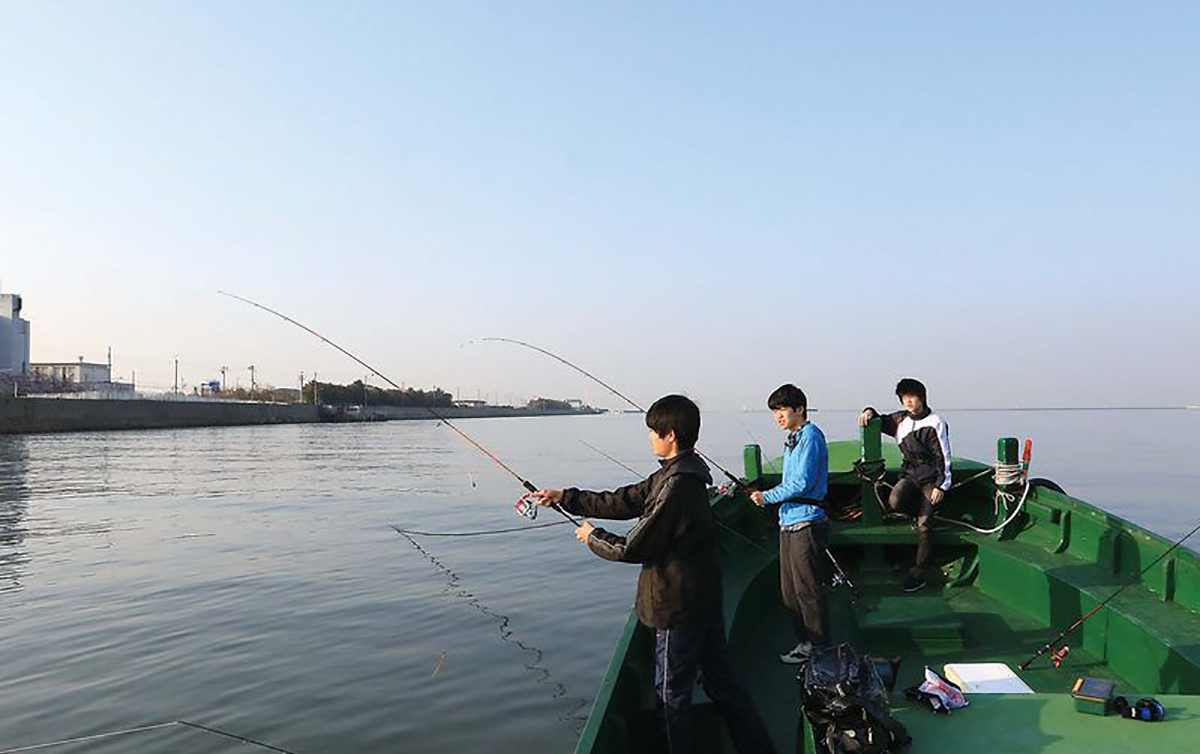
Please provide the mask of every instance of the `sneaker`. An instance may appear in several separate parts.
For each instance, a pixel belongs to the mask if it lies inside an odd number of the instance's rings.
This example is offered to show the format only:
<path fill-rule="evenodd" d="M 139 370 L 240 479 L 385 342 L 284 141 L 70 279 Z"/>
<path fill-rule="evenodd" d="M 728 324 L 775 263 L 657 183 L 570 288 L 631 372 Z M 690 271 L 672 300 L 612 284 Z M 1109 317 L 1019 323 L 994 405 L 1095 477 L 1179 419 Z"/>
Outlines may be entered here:
<path fill-rule="evenodd" d="M 907 593 L 912 593 L 920 590 L 927 584 L 924 578 L 917 576 L 910 575 L 905 578 L 901 585 L 901 589 Z"/>
<path fill-rule="evenodd" d="M 794 665 L 800 664 L 808 660 L 813 651 L 813 647 L 810 642 L 804 641 L 799 643 L 792 649 L 780 655 L 780 661 L 785 664 Z"/>

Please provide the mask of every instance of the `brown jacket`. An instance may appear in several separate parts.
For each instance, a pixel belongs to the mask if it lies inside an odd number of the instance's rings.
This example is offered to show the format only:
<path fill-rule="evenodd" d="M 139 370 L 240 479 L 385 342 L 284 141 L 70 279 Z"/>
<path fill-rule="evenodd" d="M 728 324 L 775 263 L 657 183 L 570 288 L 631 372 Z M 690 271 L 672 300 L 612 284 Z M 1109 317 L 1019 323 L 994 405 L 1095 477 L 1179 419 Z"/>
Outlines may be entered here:
<path fill-rule="evenodd" d="M 671 459 L 661 461 L 661 468 L 644 481 L 609 492 L 592 492 L 571 488 L 564 491 L 562 508 L 576 515 L 613 519 L 639 519 L 624 537 L 596 528 L 587 545 L 595 554 L 609 560 L 641 564 L 635 606 L 640 622 L 657 629 L 678 624 L 721 603 L 721 583 L 716 526 L 709 504 L 707 489 L 712 480 L 708 465 L 690 449 Z"/>

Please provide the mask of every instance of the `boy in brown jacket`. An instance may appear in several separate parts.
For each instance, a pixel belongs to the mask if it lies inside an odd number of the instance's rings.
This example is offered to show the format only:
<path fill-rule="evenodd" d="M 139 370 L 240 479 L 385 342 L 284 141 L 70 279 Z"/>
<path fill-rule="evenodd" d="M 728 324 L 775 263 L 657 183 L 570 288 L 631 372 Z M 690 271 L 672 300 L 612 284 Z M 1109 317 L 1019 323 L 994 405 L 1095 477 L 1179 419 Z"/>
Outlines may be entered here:
<path fill-rule="evenodd" d="M 698 675 L 718 709 L 740 754 L 774 753 L 774 747 L 755 706 L 734 673 L 725 634 L 715 520 L 710 509 L 707 489 L 712 480 L 707 464 L 693 451 L 700 429 L 700 409 L 685 396 L 669 395 L 655 402 L 646 414 L 650 444 L 662 467 L 644 481 L 609 492 L 593 492 L 572 488 L 536 492 L 540 505 L 557 505 L 576 515 L 615 519 L 638 519 L 632 529 L 622 537 L 584 522 L 576 531 L 577 538 L 603 559 L 641 564 L 635 608 L 640 621 L 655 631 L 655 693 L 662 720 L 666 749 L 673 754 L 689 754 L 695 750 L 690 711 L 692 692 Z"/>

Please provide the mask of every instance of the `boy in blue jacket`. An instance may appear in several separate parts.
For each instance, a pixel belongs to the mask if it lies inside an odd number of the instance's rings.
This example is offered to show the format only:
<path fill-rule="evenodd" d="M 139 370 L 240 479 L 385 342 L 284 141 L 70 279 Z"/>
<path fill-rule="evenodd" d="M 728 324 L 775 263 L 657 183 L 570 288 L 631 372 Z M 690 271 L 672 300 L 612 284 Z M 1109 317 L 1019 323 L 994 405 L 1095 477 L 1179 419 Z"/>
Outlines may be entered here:
<path fill-rule="evenodd" d="M 779 505 L 780 547 L 780 580 L 783 603 L 794 614 L 799 644 L 779 657 L 785 664 L 800 664 L 816 649 L 829 645 L 829 611 L 823 587 L 827 570 L 828 519 L 822 506 L 828 487 L 828 456 L 825 438 L 821 430 L 807 420 L 807 399 L 802 390 L 794 385 L 785 383 L 768 397 L 768 406 L 773 412 L 778 426 L 788 432 L 784 447 L 782 484 L 764 492 L 755 491 L 749 496 L 758 506 Z"/>

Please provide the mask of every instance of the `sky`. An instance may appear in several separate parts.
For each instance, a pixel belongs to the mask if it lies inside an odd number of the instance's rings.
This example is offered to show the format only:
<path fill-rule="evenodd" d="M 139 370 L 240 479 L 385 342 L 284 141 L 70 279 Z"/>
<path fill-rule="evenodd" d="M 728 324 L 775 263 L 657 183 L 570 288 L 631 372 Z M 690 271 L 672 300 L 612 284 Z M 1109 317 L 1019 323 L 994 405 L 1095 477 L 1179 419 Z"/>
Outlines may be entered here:
<path fill-rule="evenodd" d="M 920 377 L 940 407 L 1200 404 L 1200 138 L 1200 5 L 1194 2 L 984 3 L 140 2 L 1 2 L 0 12 L 0 287 L 23 295 L 35 361 L 102 360 L 111 345 L 116 375 L 150 388 L 172 385 L 174 358 L 187 385 L 220 375 L 248 386 L 251 363 L 260 384 L 295 385 L 301 372 L 339 383 L 361 378 L 365 370 L 300 330 L 216 292 L 225 289 L 283 311 L 336 341 L 398 383 L 505 401 L 544 395 L 620 403 L 570 370 L 525 349 L 469 342 L 489 335 L 521 339 L 555 351 L 641 401 L 684 391 L 708 409 L 757 408 L 780 382 L 800 384 L 815 407 L 887 404 L 899 376 Z"/>

